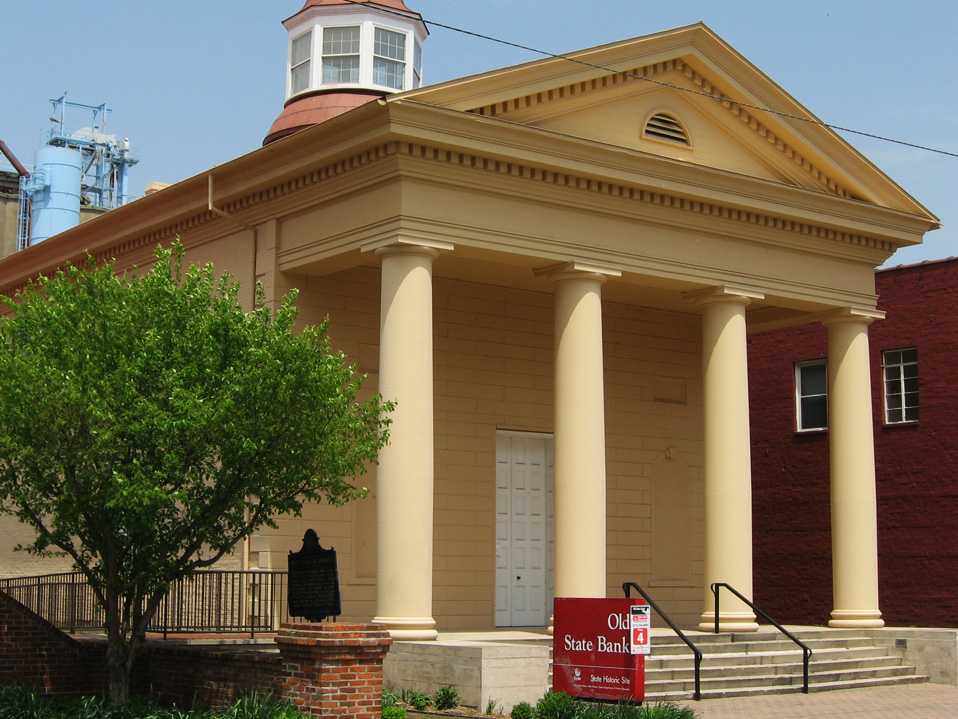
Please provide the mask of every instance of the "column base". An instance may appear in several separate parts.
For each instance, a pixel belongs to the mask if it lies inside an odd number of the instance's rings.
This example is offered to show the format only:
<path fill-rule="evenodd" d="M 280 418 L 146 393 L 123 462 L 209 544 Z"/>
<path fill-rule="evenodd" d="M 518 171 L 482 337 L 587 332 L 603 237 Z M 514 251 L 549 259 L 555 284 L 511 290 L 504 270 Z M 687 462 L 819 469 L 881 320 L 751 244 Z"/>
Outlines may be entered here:
<path fill-rule="evenodd" d="M 832 610 L 828 626 L 834 628 L 880 628 L 885 626 L 884 622 L 881 618 L 881 612 L 877 610 Z"/>
<path fill-rule="evenodd" d="M 719 632 L 758 632 L 759 626 L 755 620 L 755 615 L 750 612 L 721 612 L 719 619 Z M 715 612 L 704 612 L 697 629 L 703 632 L 714 633 L 715 627 Z"/>
<path fill-rule="evenodd" d="M 419 618 L 399 617 L 377 617 L 372 618 L 373 623 L 383 625 L 394 641 L 431 641 L 437 639 L 438 632 L 435 628 L 435 620 L 430 617 Z"/>

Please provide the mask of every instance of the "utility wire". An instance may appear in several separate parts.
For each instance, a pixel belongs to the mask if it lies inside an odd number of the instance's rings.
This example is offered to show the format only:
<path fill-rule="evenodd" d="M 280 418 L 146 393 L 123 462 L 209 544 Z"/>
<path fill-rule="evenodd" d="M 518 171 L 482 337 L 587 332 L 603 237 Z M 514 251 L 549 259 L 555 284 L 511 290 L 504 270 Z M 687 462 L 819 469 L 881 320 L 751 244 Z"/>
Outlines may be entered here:
<path fill-rule="evenodd" d="M 429 26 L 433 26 L 481 39 L 538 54 L 548 58 L 563 60 L 606 72 L 620 75 L 627 78 L 640 80 L 678 91 L 733 104 L 746 108 L 808 123 L 839 131 L 952 157 L 958 158 L 958 153 L 935 148 L 833 124 L 818 120 L 739 101 L 705 92 L 688 88 L 622 71 L 616 70 L 565 55 L 553 53 L 521 44 L 430 20 L 423 20 Z M 407 13 L 379 6 L 383 11 L 402 17 L 408 17 Z M 345 0 L 352 4 L 366 4 L 366 0 Z"/>

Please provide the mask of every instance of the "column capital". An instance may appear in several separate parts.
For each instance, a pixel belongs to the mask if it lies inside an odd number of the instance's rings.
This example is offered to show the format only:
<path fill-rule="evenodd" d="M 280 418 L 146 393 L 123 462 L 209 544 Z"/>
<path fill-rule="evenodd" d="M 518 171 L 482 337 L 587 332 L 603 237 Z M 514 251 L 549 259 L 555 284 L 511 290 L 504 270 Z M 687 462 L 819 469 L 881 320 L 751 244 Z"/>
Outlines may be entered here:
<path fill-rule="evenodd" d="M 886 312 L 875 309 L 866 309 L 849 307 L 845 307 L 815 315 L 813 320 L 822 324 L 827 327 L 831 325 L 842 323 L 859 323 L 869 325 L 875 320 L 884 319 Z"/>
<path fill-rule="evenodd" d="M 754 300 L 761 300 L 765 298 L 765 294 L 755 290 L 729 285 L 720 285 L 690 292 L 683 293 L 683 299 L 701 306 L 718 303 L 734 303 L 747 306 Z"/>
<path fill-rule="evenodd" d="M 439 256 L 441 251 L 451 251 L 455 249 L 455 245 L 449 242 L 398 237 L 389 238 L 368 243 L 361 246 L 361 252 L 372 252 L 378 257 L 400 254 L 415 254 L 427 256 L 433 259 Z"/>
<path fill-rule="evenodd" d="M 581 260 L 572 260 L 534 269 L 534 277 L 545 277 L 555 282 L 570 279 L 593 279 L 602 284 L 610 277 L 620 277 L 622 273 L 621 269 Z"/>

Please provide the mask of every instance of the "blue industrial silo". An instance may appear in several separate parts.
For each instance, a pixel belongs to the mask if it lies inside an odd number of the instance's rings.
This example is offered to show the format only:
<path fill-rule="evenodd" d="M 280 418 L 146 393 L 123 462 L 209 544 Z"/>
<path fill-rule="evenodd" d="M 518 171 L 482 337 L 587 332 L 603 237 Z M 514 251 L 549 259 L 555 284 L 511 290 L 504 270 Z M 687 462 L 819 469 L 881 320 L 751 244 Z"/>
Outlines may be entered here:
<path fill-rule="evenodd" d="M 79 224 L 80 218 L 82 159 L 80 152 L 71 148 L 46 145 L 36 152 L 34 172 L 26 183 L 25 190 L 32 200 L 30 244 L 35 244 Z"/>

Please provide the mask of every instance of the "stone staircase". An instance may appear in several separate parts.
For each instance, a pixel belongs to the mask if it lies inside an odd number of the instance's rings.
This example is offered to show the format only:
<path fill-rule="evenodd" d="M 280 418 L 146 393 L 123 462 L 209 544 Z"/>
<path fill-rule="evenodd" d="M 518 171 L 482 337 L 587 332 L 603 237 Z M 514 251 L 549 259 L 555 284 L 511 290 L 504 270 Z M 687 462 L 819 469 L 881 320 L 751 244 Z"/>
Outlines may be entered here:
<path fill-rule="evenodd" d="M 704 654 L 701 666 L 702 699 L 774 693 L 801 692 L 803 683 L 802 650 L 781 633 L 763 628 L 759 633 L 718 634 L 690 633 L 690 639 Z M 906 665 L 886 647 L 879 646 L 863 632 L 853 630 L 789 629 L 812 650 L 809 668 L 809 692 L 927 682 L 929 677 L 916 674 L 915 668 Z M 646 661 L 646 700 L 689 700 L 694 693 L 694 660 L 691 650 L 675 636 L 655 636 L 652 640 L 652 652 Z"/>

